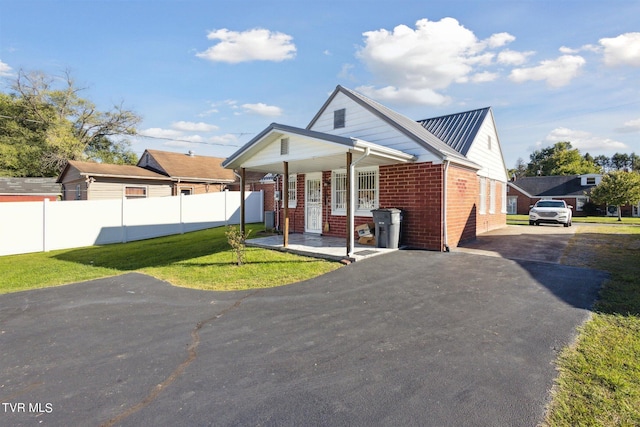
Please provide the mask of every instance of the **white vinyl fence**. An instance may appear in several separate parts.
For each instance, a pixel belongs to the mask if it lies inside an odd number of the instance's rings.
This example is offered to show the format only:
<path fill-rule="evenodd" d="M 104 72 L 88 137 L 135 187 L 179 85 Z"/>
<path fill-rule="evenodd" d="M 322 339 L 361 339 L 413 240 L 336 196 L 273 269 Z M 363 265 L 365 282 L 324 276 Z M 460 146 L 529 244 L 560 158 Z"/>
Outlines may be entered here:
<path fill-rule="evenodd" d="M 240 224 L 240 192 L 224 192 L 196 195 L 134 199 L 122 199 L 87 201 L 25 202 L 0 203 L 0 256 L 132 241 L 210 228 L 228 224 Z M 245 218 L 247 223 L 263 221 L 263 192 L 245 192 Z"/>

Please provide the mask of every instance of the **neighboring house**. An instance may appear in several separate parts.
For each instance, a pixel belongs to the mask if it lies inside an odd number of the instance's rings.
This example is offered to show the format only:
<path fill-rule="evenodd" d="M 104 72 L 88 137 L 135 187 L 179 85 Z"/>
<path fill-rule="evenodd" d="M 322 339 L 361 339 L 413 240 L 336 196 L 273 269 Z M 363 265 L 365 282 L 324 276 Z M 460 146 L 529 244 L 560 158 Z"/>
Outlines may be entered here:
<path fill-rule="evenodd" d="M 524 177 L 508 182 L 507 209 L 508 214 L 528 214 L 531 205 L 535 204 L 539 199 L 556 199 L 563 200 L 573 207 L 573 216 L 585 215 L 583 208 L 588 201 L 591 189 L 601 182 L 602 174 L 586 174 L 584 175 L 558 176 L 546 176 Z"/>
<path fill-rule="evenodd" d="M 455 247 L 462 241 L 474 239 L 478 233 L 505 226 L 507 175 L 492 111 L 488 108 L 419 121 L 412 120 L 352 90 L 338 86 L 305 129 L 273 123 L 223 162 L 223 166 L 243 173 L 254 172 L 279 174 L 278 190 L 282 191 L 281 217 L 279 223 L 296 231 L 346 237 L 348 256 L 352 253 L 356 226 L 372 221 L 372 208 L 397 208 L 402 210 L 402 245 L 440 251 Z"/>
<path fill-rule="evenodd" d="M 118 165 L 76 161 L 69 161 L 58 178 L 57 182 L 62 184 L 63 200 L 89 200 L 123 198 L 138 198 L 168 196 L 172 195 L 173 182 L 170 177 L 133 165 Z"/>
<path fill-rule="evenodd" d="M 508 214 L 528 214 L 530 206 L 540 199 L 561 199 L 573 207 L 573 216 L 585 216 L 584 205 L 590 201 L 589 195 L 592 189 L 602 181 L 602 174 L 585 174 L 583 175 L 561 176 L 543 176 L 519 178 L 508 183 Z M 640 217 L 640 204 L 633 206 L 627 205 L 621 207 L 621 216 Z M 617 206 L 598 206 L 599 211 L 609 216 L 618 216 Z"/>
<path fill-rule="evenodd" d="M 47 199 L 53 202 L 62 198 L 61 186 L 56 182 L 56 178 L 37 177 L 25 178 L 0 178 L 0 202 L 13 202 L 36 201 L 42 201 Z"/>
<path fill-rule="evenodd" d="M 221 191 L 236 180 L 234 172 L 220 167 L 223 159 L 209 156 L 196 156 L 191 152 L 185 154 L 146 149 L 137 165 L 119 165 L 74 161 L 69 161 L 57 181 L 62 184 L 64 195 L 62 200 L 87 200 L 121 198 L 159 197 L 164 196 L 198 194 Z"/>
<path fill-rule="evenodd" d="M 245 184 L 244 186 L 246 191 L 263 191 L 264 211 L 275 211 L 277 207 L 275 204 L 275 192 L 276 176 L 272 174 L 267 174 L 259 172 L 247 172 L 245 175 Z M 240 184 L 238 179 L 232 184 L 229 185 L 225 188 L 231 191 L 240 191 Z"/>
<path fill-rule="evenodd" d="M 224 169 L 221 165 L 224 159 L 210 156 L 197 156 L 191 151 L 187 154 L 146 149 L 137 165 L 137 166 L 160 173 L 171 178 L 173 184 L 172 195 L 187 194 L 199 194 L 222 191 L 230 184 L 237 180 L 232 170 Z"/>

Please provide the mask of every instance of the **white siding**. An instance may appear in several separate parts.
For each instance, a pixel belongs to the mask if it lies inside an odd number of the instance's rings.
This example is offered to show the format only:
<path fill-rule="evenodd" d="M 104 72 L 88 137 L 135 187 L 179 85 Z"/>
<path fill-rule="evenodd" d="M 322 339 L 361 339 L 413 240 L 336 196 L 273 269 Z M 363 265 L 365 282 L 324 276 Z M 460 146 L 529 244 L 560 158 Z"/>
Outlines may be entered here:
<path fill-rule="evenodd" d="M 482 170 L 478 171 L 478 175 L 506 183 L 507 177 L 505 166 L 499 141 L 492 115 L 487 116 L 467 154 L 468 159 L 482 166 Z M 491 139 L 490 145 L 489 138 Z"/>
<path fill-rule="evenodd" d="M 417 156 L 421 162 L 431 161 L 440 162 L 435 156 L 383 120 L 342 93 L 338 93 L 332 101 L 322 113 L 311 129 L 320 132 L 348 137 L 354 137 Z M 333 129 L 334 111 L 342 108 L 346 109 L 345 128 Z"/>
<path fill-rule="evenodd" d="M 257 153 L 254 154 L 249 161 L 243 163 L 243 166 L 248 168 L 268 164 L 274 164 L 285 161 L 290 161 L 310 159 L 317 157 L 345 153 L 348 147 L 338 144 L 331 144 L 326 142 L 322 142 L 292 134 L 286 136 L 282 135 L 277 137 Z M 280 141 L 283 136 L 289 138 L 289 154 L 282 155 L 280 151 Z"/>
<path fill-rule="evenodd" d="M 137 187 L 143 187 L 147 188 L 147 197 L 156 197 L 171 196 L 172 192 L 170 183 L 152 184 L 133 182 L 124 184 L 122 183 L 114 183 L 97 181 L 90 184 L 88 191 L 88 200 L 121 199 L 124 195 L 124 189 L 126 186 Z"/>

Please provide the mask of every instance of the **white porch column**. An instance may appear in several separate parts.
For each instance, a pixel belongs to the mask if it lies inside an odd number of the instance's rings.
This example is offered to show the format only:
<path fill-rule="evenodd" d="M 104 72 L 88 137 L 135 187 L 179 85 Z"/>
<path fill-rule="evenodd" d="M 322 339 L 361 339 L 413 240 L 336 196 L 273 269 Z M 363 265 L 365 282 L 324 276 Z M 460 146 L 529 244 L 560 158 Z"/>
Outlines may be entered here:
<path fill-rule="evenodd" d="M 354 249 L 353 235 L 354 231 L 353 201 L 354 196 L 353 181 L 353 172 L 355 169 L 352 163 L 352 152 L 346 152 L 347 174 L 346 179 L 347 193 L 346 208 L 347 224 L 346 229 L 347 257 L 351 257 Z"/>

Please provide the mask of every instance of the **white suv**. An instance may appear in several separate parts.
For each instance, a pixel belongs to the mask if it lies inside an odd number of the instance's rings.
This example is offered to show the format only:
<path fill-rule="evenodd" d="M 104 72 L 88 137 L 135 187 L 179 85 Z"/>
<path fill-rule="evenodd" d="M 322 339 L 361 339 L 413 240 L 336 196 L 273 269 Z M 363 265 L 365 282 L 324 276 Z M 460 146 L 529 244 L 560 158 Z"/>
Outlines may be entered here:
<path fill-rule="evenodd" d="M 538 225 L 541 223 L 551 223 L 562 224 L 566 227 L 572 226 L 572 206 L 567 205 L 565 201 L 561 200 L 540 200 L 529 210 L 529 225 Z"/>

